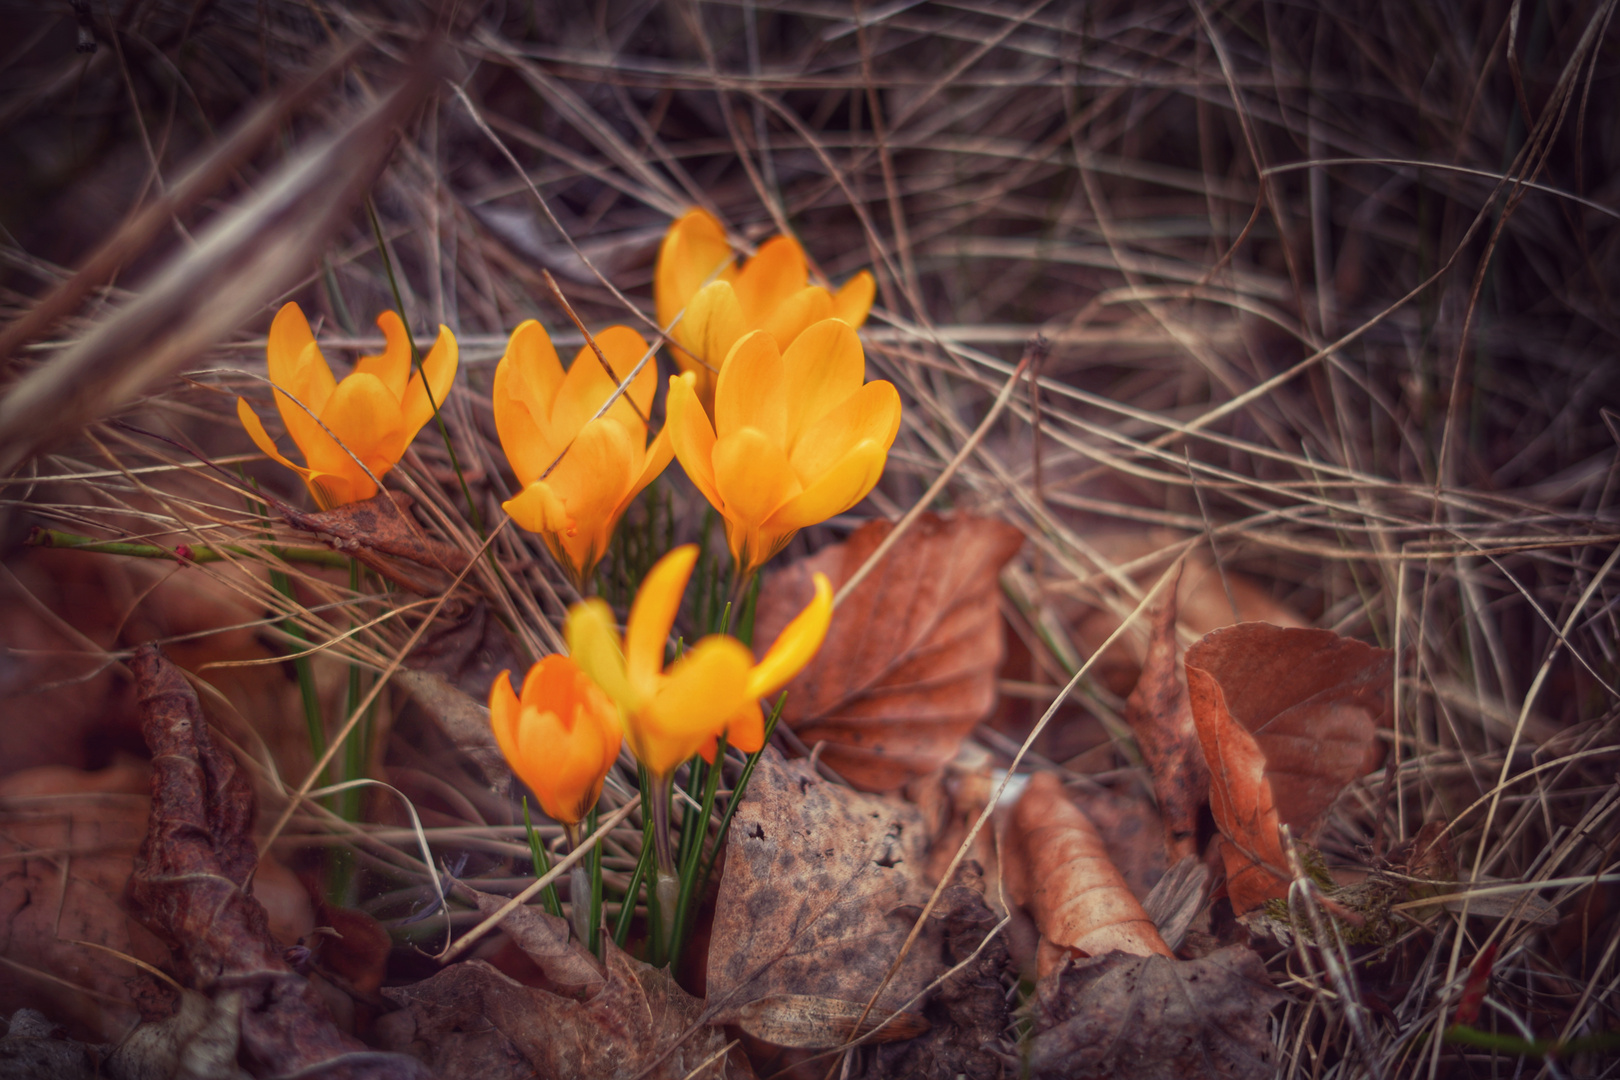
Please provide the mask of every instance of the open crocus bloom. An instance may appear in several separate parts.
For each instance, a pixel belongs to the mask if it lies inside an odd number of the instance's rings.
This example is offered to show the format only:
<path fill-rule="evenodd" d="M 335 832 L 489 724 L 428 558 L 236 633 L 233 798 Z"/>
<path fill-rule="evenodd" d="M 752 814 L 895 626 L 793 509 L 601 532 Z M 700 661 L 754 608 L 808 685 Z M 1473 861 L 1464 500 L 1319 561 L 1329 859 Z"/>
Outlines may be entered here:
<path fill-rule="evenodd" d="M 692 481 L 724 518 L 731 550 L 741 573 L 748 576 L 780 550 L 799 529 L 848 510 L 868 494 L 879 479 L 900 423 L 901 407 L 898 391 L 887 381 L 864 382 L 864 354 L 855 330 L 841 320 L 827 319 L 808 328 L 781 354 L 770 334 L 756 331 L 739 340 L 726 360 L 717 383 L 713 425 L 699 400 L 690 374 L 671 378 L 667 422 L 676 455 Z"/>
<path fill-rule="evenodd" d="M 667 466 L 672 454 L 667 434 L 661 431 L 649 447 L 645 422 L 658 384 L 654 364 L 648 363 L 623 395 L 600 417 L 591 419 L 646 354 L 649 346 L 636 332 L 622 325 L 608 328 L 594 338 L 613 373 L 611 377 L 588 344 L 580 349 L 566 375 L 547 333 L 531 319 L 517 327 L 496 370 L 493 388 L 494 417 L 501 444 L 523 490 L 502 505 L 520 526 L 538 534 L 579 585 L 587 579 L 604 553 L 619 519 L 637 495 Z"/>
<path fill-rule="evenodd" d="M 667 327 L 684 308 L 686 314 L 670 333 L 678 347 L 673 354 L 683 370 L 694 373 L 698 397 L 707 405 L 712 402 L 716 374 L 736 341 L 750 331 L 765 330 L 783 350 L 807 327 L 833 316 L 858 329 L 865 322 L 876 289 L 870 272 L 859 272 L 834 293 L 808 282 L 808 266 L 803 248 L 792 237 L 780 236 L 769 239 L 745 265 L 736 267 L 721 224 L 705 210 L 693 209 L 676 221 L 667 233 L 660 250 L 655 280 L 656 309 L 660 326 Z"/>
<path fill-rule="evenodd" d="M 287 303 L 277 313 L 268 336 L 267 359 L 269 379 L 275 388 L 275 401 L 285 429 L 304 456 L 307 466 L 296 465 L 279 451 L 255 412 L 239 397 L 237 404 L 238 417 L 254 442 L 269 457 L 301 475 L 322 510 L 376 496 L 377 482 L 398 462 L 413 439 L 448 394 L 458 368 L 458 346 L 449 329 L 441 325 L 437 341 L 422 362 L 420 371 L 413 374 L 410 342 L 401 319 L 391 310 L 376 318 L 386 340 L 383 354 L 359 358 L 351 374 L 338 383 L 315 341 L 307 321 L 297 303 Z"/>
<path fill-rule="evenodd" d="M 721 733 L 730 745 L 750 754 L 764 744 L 763 718 L 758 699 L 781 689 L 812 659 L 825 637 L 832 614 L 832 593 L 825 575 L 816 574 L 814 599 L 784 630 L 757 666 L 748 648 L 732 637 L 714 634 L 701 640 L 665 671 L 663 663 L 666 643 L 699 550 L 688 544 L 665 555 L 647 575 L 632 606 L 624 638 L 619 637 L 611 610 L 599 599 L 589 600 L 571 609 L 564 629 L 573 658 L 622 708 L 630 749 L 654 777 L 666 777 L 697 752 L 712 760 Z"/>
<path fill-rule="evenodd" d="M 521 697 L 513 690 L 508 672 L 501 672 L 491 689 L 489 700 L 491 723 L 499 746 L 513 771 L 539 799 L 543 812 L 565 826 L 575 826 L 596 806 L 606 774 L 616 759 L 622 739 L 618 708 L 571 659 L 554 653 L 532 666 L 523 683 Z"/>

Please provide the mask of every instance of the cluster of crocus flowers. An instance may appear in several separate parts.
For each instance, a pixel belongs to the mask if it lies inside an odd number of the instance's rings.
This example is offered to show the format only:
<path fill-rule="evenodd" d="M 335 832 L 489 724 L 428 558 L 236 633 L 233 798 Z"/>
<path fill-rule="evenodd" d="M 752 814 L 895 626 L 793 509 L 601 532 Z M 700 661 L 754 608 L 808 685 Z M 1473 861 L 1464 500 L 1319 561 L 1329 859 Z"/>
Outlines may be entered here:
<path fill-rule="evenodd" d="M 618 756 L 622 738 L 619 710 L 612 700 L 568 657 L 553 654 L 533 665 L 523 680 L 521 695 L 513 690 L 508 671 L 500 673 L 491 689 L 489 699 L 491 722 L 498 745 L 513 771 L 535 795 L 545 813 L 568 829 L 570 837 L 597 802 L 606 775 Z"/>
<path fill-rule="evenodd" d="M 617 523 L 636 496 L 666 467 L 672 456 L 667 434 L 663 431 L 648 445 L 646 420 L 657 386 L 655 366 L 647 362 L 622 394 L 598 416 L 619 385 L 649 353 L 649 346 L 635 331 L 619 325 L 606 329 L 580 350 L 565 373 L 549 337 L 539 323 L 529 319 L 514 331 L 494 376 L 493 400 L 496 431 L 522 490 L 502 505 L 517 524 L 539 535 L 578 585 L 583 586 L 604 554 Z"/>
<path fill-rule="evenodd" d="M 268 339 L 267 362 L 276 404 L 287 433 L 302 453 L 307 465 L 299 466 L 280 452 L 255 412 L 240 397 L 237 403 L 238 417 L 252 439 L 266 455 L 300 475 L 322 510 L 376 496 L 380 479 L 393 467 L 448 393 L 458 368 L 457 343 L 448 328 L 441 326 L 437 341 L 413 374 L 411 344 L 400 316 L 388 310 L 376 319 L 386 339 L 383 353 L 359 358 L 351 375 L 338 382 L 315 341 L 306 318 L 296 303 L 287 303 L 275 316 Z"/>
<path fill-rule="evenodd" d="M 656 319 L 671 332 L 677 365 L 694 376 L 694 391 L 705 406 L 712 402 L 716 377 L 736 342 L 750 331 L 764 331 L 784 350 L 807 328 L 829 318 L 838 318 L 857 330 L 865 321 L 876 291 L 871 273 L 859 272 L 835 292 L 809 283 L 807 258 L 801 245 L 791 237 L 777 236 L 764 243 L 753 258 L 738 268 L 721 224 L 706 210 L 693 209 L 673 223 L 660 248 L 655 277 Z"/>
<path fill-rule="evenodd" d="M 864 382 L 864 353 L 853 327 L 839 319 L 826 319 L 802 331 L 783 352 L 770 334 L 757 330 L 736 342 L 719 373 L 712 425 L 689 374 L 670 378 L 667 425 L 675 452 L 688 476 L 724 519 L 730 548 L 740 575 L 749 576 L 780 550 L 798 530 L 850 509 L 873 490 L 899 428 L 901 405 L 897 390 L 887 381 Z"/>

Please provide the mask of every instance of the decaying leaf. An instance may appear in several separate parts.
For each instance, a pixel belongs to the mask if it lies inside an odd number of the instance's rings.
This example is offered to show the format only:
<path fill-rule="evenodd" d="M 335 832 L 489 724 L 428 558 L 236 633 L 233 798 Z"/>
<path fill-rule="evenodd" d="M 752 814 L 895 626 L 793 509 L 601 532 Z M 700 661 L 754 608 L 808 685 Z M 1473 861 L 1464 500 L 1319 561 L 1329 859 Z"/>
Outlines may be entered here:
<path fill-rule="evenodd" d="M 468 556 L 457 547 L 427 535 L 409 513 L 414 500 L 404 493 L 384 490 L 370 499 L 316 512 L 304 512 L 276 500 L 273 504 L 286 522 L 297 529 L 312 533 L 336 551 L 346 552 L 397 585 L 424 596 L 440 592 L 467 566 Z"/>
<path fill-rule="evenodd" d="M 7 1080 L 95 1080 L 100 1073 L 96 1048 L 65 1035 L 62 1029 L 35 1009 L 19 1008 L 10 1015 L 9 1020 L 0 1020 L 5 1029 L 0 1035 L 0 1075 Z"/>
<path fill-rule="evenodd" d="M 1210 804 L 1225 841 L 1222 847 L 1232 905 L 1241 916 L 1271 898 L 1285 896 L 1290 878 L 1278 826 L 1288 824 L 1297 838 L 1307 841 L 1346 785 L 1376 767 L 1381 751 L 1374 734 L 1385 715 L 1392 654 L 1324 630 L 1280 628 L 1261 623 L 1245 623 L 1211 633 L 1187 650 L 1186 667 L 1191 708 L 1211 775 Z"/>
<path fill-rule="evenodd" d="M 785 763 L 769 748 L 761 759 L 731 826 L 711 938 L 707 983 L 713 1023 L 735 1022 L 750 1004 L 796 994 L 852 1002 L 864 1008 L 898 954 L 915 918 L 901 908 L 926 902 L 928 891 L 922 884 L 926 839 L 921 815 L 903 802 L 858 793 L 823 781 L 804 762 Z M 941 970 L 937 925 L 923 932 L 871 1014 L 878 1020 L 903 1006 Z M 848 1028 L 829 1020 L 824 1045 L 835 1045 Z"/>
<path fill-rule="evenodd" d="M 754 1037 L 779 1046 L 803 1049 L 832 1049 L 854 1038 L 872 1035 L 872 1041 L 882 1043 L 911 1039 L 929 1030 L 929 1023 L 922 1017 L 912 1013 L 886 1015 L 867 1012 L 863 1004 L 841 999 L 795 994 L 778 994 L 749 1002 L 735 1010 L 734 1021 L 741 1029 Z"/>
<path fill-rule="evenodd" d="M 821 759 L 856 786 L 868 791 L 890 791 L 943 765 L 994 704 L 996 672 L 1004 651 L 1002 622 L 998 616 L 998 573 L 1023 543 L 1022 532 L 1002 521 L 961 515 L 945 518 L 927 514 L 835 611 L 828 636 L 817 656 L 788 687 L 783 719 L 806 744 L 826 743 Z M 853 575 L 888 534 L 893 524 L 878 520 L 862 527 L 847 539 L 770 575 L 761 592 L 754 640 L 765 648 L 812 597 L 812 573 L 825 572 L 835 590 Z"/>
<path fill-rule="evenodd" d="M 1096 956 L 1116 950 L 1134 955 L 1172 954 L 1108 855 L 1101 838 L 1087 817 L 1069 800 L 1056 774 L 1045 772 L 1033 774 L 1012 814 L 1005 857 L 1009 867 L 1016 895 L 1027 905 L 1042 936 L 1037 972 L 1042 976 L 1057 968 L 1069 955 Z"/>
<path fill-rule="evenodd" d="M 1029 1073 L 1036 1078 L 1142 1077 L 1187 1079 L 1268 1080 L 1276 1071 L 1276 1054 L 1268 1030 L 1267 1014 L 1283 997 L 1272 985 L 1259 958 L 1245 946 L 1231 946 L 1198 960 L 1180 961 L 1159 955 L 1140 956 L 1117 952 L 1087 959 L 1071 960 L 1039 984 L 1035 1001 L 1036 1033 L 1030 1044 Z"/>
<path fill-rule="evenodd" d="M 1153 612 L 1150 639 L 1137 684 L 1127 700 L 1125 714 L 1153 778 L 1153 785 L 1163 823 L 1166 851 L 1170 863 L 1197 853 L 1197 816 L 1208 796 L 1209 775 L 1188 701 L 1176 635 L 1177 612 L 1176 589 L 1174 585 Z"/>
<path fill-rule="evenodd" d="M 530 905 L 521 905 L 506 915 L 499 925 L 512 941 L 536 966 L 547 983 L 545 988 L 567 997 L 585 1000 L 603 990 L 606 978 L 595 959 L 571 937 L 568 921 Z M 479 912 L 487 918 L 503 906 L 507 899 L 467 889 L 473 893 Z"/>
<path fill-rule="evenodd" d="M 142 1018 L 129 986 L 141 973 L 119 954 L 158 966 L 168 962 L 168 949 L 122 909 L 120 902 L 147 821 L 146 764 L 129 762 L 92 773 L 52 766 L 29 770 L 0 779 L 0 959 L 0 1014 L 26 1006 L 43 1010 L 72 1034 L 92 1042 L 119 1040 Z"/>
<path fill-rule="evenodd" d="M 143 1023 L 115 1048 L 106 1063 L 105 1073 L 116 1080 L 249 1080 L 249 1074 L 239 1068 L 236 1061 L 240 1038 L 242 995 L 234 991 L 222 991 L 214 1002 L 194 991 L 183 992 L 177 1012 L 165 1020 Z"/>
<path fill-rule="evenodd" d="M 609 944 L 606 982 L 593 997 L 581 1002 L 516 982 L 480 959 L 452 965 L 423 982 L 382 991 L 403 1008 L 379 1020 L 376 1033 L 386 1046 L 422 1057 L 442 1080 L 562 1080 L 589 1077 L 598 1080 L 673 1080 L 749 1076 L 736 1062 L 721 1055 L 700 1071 L 693 1071 L 725 1047 L 722 1033 L 699 1023 L 703 1004 L 680 990 L 666 971 L 641 964 Z"/>
<path fill-rule="evenodd" d="M 241 1055 L 251 1068 L 270 1075 L 345 1071 L 349 1077 L 407 1078 L 428 1076 L 418 1061 L 391 1055 L 378 1055 L 336 1029 L 314 989 L 286 964 L 269 932 L 264 909 L 246 889 L 257 860 L 250 827 L 253 809 L 250 787 L 232 759 L 213 746 L 196 697 L 182 674 L 154 646 L 143 646 L 130 661 L 143 714 L 143 730 L 153 755 L 150 822 L 128 889 L 131 903 L 147 927 L 168 943 L 180 973 L 196 990 L 212 995 L 226 991 L 241 994 Z"/>

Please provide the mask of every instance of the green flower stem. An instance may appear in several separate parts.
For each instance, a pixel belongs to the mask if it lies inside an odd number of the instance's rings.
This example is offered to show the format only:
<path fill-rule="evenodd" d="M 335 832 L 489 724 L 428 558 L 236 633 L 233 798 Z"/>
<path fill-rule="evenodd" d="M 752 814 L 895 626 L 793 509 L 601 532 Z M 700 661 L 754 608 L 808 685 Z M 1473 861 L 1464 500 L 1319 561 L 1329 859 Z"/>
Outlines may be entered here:
<path fill-rule="evenodd" d="M 589 947 L 593 932 L 591 895 L 592 891 L 590 870 L 587 864 L 592 859 L 588 858 L 574 864 L 569 871 L 570 916 L 575 935 L 580 943 Z M 570 852 L 577 848 L 581 838 L 579 824 L 568 824 L 563 825 Z"/>
<path fill-rule="evenodd" d="M 603 923 L 603 877 L 602 872 L 603 844 L 599 841 L 592 849 L 587 858 L 589 865 L 589 905 L 590 925 L 588 946 L 593 955 L 605 961 L 601 937 L 601 930 Z M 593 808 L 587 819 L 588 832 L 594 835 L 598 824 L 598 808 Z"/>
<path fill-rule="evenodd" d="M 650 832 L 652 826 L 650 817 L 644 821 L 642 849 L 627 886 L 614 928 L 613 939 L 615 945 L 622 948 L 627 939 L 636 904 L 636 899 L 653 860 L 653 844 Z"/>
<path fill-rule="evenodd" d="M 649 894 L 653 924 L 652 953 L 654 966 L 663 966 L 668 960 L 668 947 L 673 941 L 674 921 L 678 899 L 678 881 L 670 834 L 670 804 L 672 789 L 672 776 L 651 776 L 651 793 L 654 849 L 656 862 L 652 888 Z"/>
<path fill-rule="evenodd" d="M 59 530 L 34 527 L 25 542 L 27 546 L 65 549 L 129 557 L 162 559 L 202 564 L 223 561 L 230 556 L 253 559 L 267 554 L 286 562 L 318 565 L 328 567 L 347 567 L 351 561 L 348 556 L 325 548 L 306 548 L 267 544 L 256 548 L 232 544 L 215 546 L 201 545 L 181 545 L 171 549 L 160 545 L 99 540 L 95 538 Z"/>
<path fill-rule="evenodd" d="M 550 862 L 543 843 L 532 823 L 529 807 L 526 796 L 522 800 L 523 816 L 531 857 L 533 874 L 538 878 L 550 872 Z M 561 918 L 562 910 L 555 888 L 549 884 L 542 889 L 542 902 L 548 913 Z"/>
<path fill-rule="evenodd" d="M 764 741 L 760 750 L 749 755 L 723 814 L 715 840 L 696 882 L 696 891 L 699 896 L 705 890 L 719 853 L 725 845 L 732 818 L 746 790 L 752 774 L 766 746 L 769 742 L 785 705 L 786 691 L 779 698 L 765 724 Z"/>
<path fill-rule="evenodd" d="M 714 762 L 706 770 L 703 786 L 700 813 L 687 812 L 697 823 L 694 841 L 685 853 L 680 872 L 680 888 L 674 921 L 675 935 L 670 952 L 672 962 L 678 961 L 695 917 L 696 905 L 701 902 L 702 893 L 697 887 L 708 823 L 711 818 L 725 759 L 726 742 L 723 733 L 718 740 Z"/>

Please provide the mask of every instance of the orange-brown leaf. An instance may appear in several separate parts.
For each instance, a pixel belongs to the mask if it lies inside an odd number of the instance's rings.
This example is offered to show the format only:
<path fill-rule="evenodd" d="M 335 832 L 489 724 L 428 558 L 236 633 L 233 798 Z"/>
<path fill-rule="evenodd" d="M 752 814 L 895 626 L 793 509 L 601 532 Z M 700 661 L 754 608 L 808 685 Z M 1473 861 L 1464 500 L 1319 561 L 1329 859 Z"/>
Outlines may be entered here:
<path fill-rule="evenodd" d="M 1168 862 L 1196 853 L 1197 814 L 1208 796 L 1209 775 L 1188 701 L 1175 633 L 1178 606 L 1174 587 L 1153 613 L 1150 640 L 1137 684 L 1126 703 L 1125 715 L 1150 770 L 1163 824 Z"/>
<path fill-rule="evenodd" d="M 1068 798 L 1055 774 L 1043 772 L 1032 776 L 1013 813 L 1007 842 L 1022 871 L 1021 893 L 1043 938 L 1038 971 L 1043 976 L 1059 965 L 1070 951 L 1091 957 L 1118 950 L 1136 955 L 1173 955 L 1106 852 L 1102 839 L 1087 817 Z"/>
<path fill-rule="evenodd" d="M 943 518 L 926 514 L 836 610 L 827 638 L 815 660 L 790 684 L 783 719 L 807 744 L 827 743 L 821 759 L 864 791 L 889 791 L 944 764 L 994 703 L 996 672 L 1004 651 L 1002 622 L 997 616 L 999 570 L 1023 543 L 1022 532 L 1004 522 L 964 515 Z M 825 572 L 835 589 L 850 578 L 889 533 L 891 522 L 871 522 L 842 544 L 831 546 L 768 577 L 760 597 L 755 639 L 763 649 L 812 596 L 811 573 Z"/>
<path fill-rule="evenodd" d="M 1239 915 L 1286 893 L 1289 879 L 1278 826 L 1288 824 L 1296 837 L 1308 839 L 1345 786 L 1376 766 L 1380 750 L 1374 735 L 1386 712 L 1392 653 L 1322 630 L 1281 628 L 1262 623 L 1244 623 L 1211 633 L 1189 649 L 1185 660 L 1191 709 L 1211 775 L 1210 800 L 1216 822 L 1227 841 L 1223 848 L 1231 900 Z"/>

